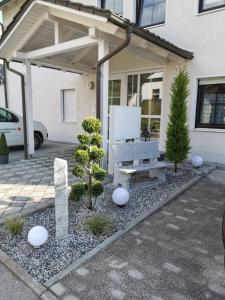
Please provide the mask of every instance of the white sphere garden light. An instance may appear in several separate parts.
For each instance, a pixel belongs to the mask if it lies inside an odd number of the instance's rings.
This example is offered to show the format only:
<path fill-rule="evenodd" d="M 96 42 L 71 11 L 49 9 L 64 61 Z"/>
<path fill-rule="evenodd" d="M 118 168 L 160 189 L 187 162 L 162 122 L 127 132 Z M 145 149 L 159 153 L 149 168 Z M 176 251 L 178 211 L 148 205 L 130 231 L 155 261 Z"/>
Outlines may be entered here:
<path fill-rule="evenodd" d="M 129 200 L 129 193 L 125 188 L 121 187 L 120 187 L 115 190 L 114 191 L 112 195 L 113 202 L 120 207 L 122 207 L 126 205 Z"/>
<path fill-rule="evenodd" d="M 28 236 L 28 242 L 35 248 L 39 248 L 41 246 L 47 241 L 48 237 L 48 232 L 45 227 L 41 226 L 35 226 L 29 231 Z"/>
<path fill-rule="evenodd" d="M 203 158 L 201 156 L 197 155 L 193 157 L 192 158 L 192 165 L 196 168 L 198 168 L 202 166 L 204 162 Z"/>

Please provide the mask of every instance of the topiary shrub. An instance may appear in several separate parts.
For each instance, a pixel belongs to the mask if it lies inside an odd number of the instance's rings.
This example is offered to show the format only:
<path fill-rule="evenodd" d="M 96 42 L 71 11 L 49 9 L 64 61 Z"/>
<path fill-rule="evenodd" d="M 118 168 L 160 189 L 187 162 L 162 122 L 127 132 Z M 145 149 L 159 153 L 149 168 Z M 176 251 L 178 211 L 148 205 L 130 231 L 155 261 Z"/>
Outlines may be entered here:
<path fill-rule="evenodd" d="M 96 216 L 89 218 L 85 220 L 84 224 L 87 229 L 88 230 L 94 234 L 94 235 L 99 236 L 105 233 L 109 228 L 111 224 L 111 220 L 110 217 L 102 215 L 96 215 Z"/>
<path fill-rule="evenodd" d="M 83 183 L 79 183 L 71 186 L 71 191 L 69 196 L 70 200 L 76 201 L 80 201 L 85 194 L 86 190 L 86 185 Z"/>
<path fill-rule="evenodd" d="M 82 126 L 85 132 L 85 133 L 78 136 L 78 139 L 80 143 L 76 149 L 75 148 L 74 156 L 76 164 L 73 170 L 73 174 L 77 177 L 82 179 L 83 183 L 75 184 L 72 188 L 70 196 L 71 196 L 71 199 L 79 199 L 85 195 L 89 196 L 88 197 L 88 208 L 93 210 L 93 197 L 96 197 L 102 194 L 104 189 L 102 183 L 105 177 L 105 172 L 100 166 L 100 161 L 104 158 L 105 154 L 104 150 L 100 147 L 103 139 L 100 133 L 101 126 L 101 122 L 97 119 L 93 117 L 88 117 L 83 121 Z"/>
<path fill-rule="evenodd" d="M 8 155 L 9 153 L 9 149 L 7 145 L 7 140 L 6 142 L 5 134 L 3 133 L 1 133 L 0 140 L 0 155 L 5 156 L 3 155 Z"/>
<path fill-rule="evenodd" d="M 5 221 L 5 225 L 8 230 L 12 235 L 16 235 L 20 234 L 23 230 L 24 222 L 25 224 L 25 219 L 21 217 L 15 217 L 17 218 L 10 219 Z"/>

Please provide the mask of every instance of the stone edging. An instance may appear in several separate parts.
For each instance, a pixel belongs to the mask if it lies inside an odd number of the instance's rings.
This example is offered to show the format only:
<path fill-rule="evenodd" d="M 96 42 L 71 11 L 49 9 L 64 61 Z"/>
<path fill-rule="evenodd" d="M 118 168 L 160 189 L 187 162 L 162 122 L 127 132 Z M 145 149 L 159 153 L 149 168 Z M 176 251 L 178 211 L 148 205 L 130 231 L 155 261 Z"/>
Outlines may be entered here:
<path fill-rule="evenodd" d="M 37 295 L 40 296 L 46 291 L 46 288 L 35 279 L 29 274 L 10 257 L 4 252 L 0 249 L 0 262 L 5 266 L 20 280 Z"/>
<path fill-rule="evenodd" d="M 49 198 L 49 199 L 37 204 L 35 204 L 32 206 L 16 213 L 10 214 L 4 217 L 4 216 L 0 218 L 0 225 L 5 223 L 4 222 L 8 219 L 9 219 L 21 216 L 21 217 L 28 216 L 37 212 L 38 211 L 40 211 L 45 210 L 45 209 L 54 205 L 54 198 Z"/>
<path fill-rule="evenodd" d="M 162 201 L 158 202 L 152 207 L 151 211 L 143 214 L 139 216 L 134 220 L 124 229 L 119 231 L 112 236 L 107 239 L 96 247 L 90 251 L 68 267 L 54 276 L 43 285 L 48 288 L 50 287 L 67 275 L 72 271 L 79 267 L 80 265 L 89 260 L 96 255 L 99 251 L 104 250 L 108 247 L 114 242 L 119 239 L 128 232 L 134 228 L 134 227 L 153 214 L 168 203 L 179 196 L 183 193 L 202 179 L 208 175 L 218 167 L 212 165 L 207 171 L 203 173 L 198 175 L 187 183 L 180 187 L 167 198 Z"/>
<path fill-rule="evenodd" d="M 192 186 L 216 169 L 216 166 L 212 166 L 214 167 L 209 168 L 207 172 L 201 174 L 194 178 L 186 184 L 182 186 L 164 200 L 155 204 L 150 212 L 142 214 L 133 221 L 123 230 L 118 231 L 117 233 L 110 237 L 102 243 L 83 256 L 64 270 L 60 272 L 53 277 L 49 280 L 43 285 L 40 283 L 29 274 L 10 257 L 4 252 L 0 248 L 0 262 L 4 265 L 14 273 L 16 277 L 20 280 L 38 296 L 45 300 L 57 300 L 57 298 L 47 289 L 64 277 L 83 263 L 89 260 L 93 257 L 100 251 L 107 248 L 114 242 L 119 239 L 125 234 L 134 228 L 134 227 L 168 203 L 183 193 Z M 54 200 L 52 199 L 46 203 L 41 203 L 39 206 L 31 207 L 26 210 L 22 213 L 24 215 L 29 215 L 39 210 L 42 210 L 52 205 Z M 0 224 L 4 222 L 1 219 Z"/>

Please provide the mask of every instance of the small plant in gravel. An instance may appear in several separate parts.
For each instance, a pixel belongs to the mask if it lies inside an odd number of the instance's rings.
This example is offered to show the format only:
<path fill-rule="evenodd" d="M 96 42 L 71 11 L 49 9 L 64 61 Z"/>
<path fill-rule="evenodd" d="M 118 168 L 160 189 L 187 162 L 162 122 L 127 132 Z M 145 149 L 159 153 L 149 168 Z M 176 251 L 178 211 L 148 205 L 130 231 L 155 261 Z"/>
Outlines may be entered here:
<path fill-rule="evenodd" d="M 103 192 L 103 187 L 102 182 L 105 177 L 105 172 L 100 166 L 101 161 L 104 157 L 105 153 L 101 146 L 103 138 L 100 132 L 101 126 L 101 122 L 97 119 L 93 117 L 88 117 L 83 121 L 82 126 L 85 132 L 85 133 L 78 136 L 78 139 L 80 143 L 76 149 L 75 148 L 74 156 L 76 163 L 74 168 L 73 173 L 76 177 L 81 178 L 83 182 L 73 185 L 71 191 L 70 195 L 70 199 L 77 200 L 81 199 L 84 195 L 88 195 L 88 207 L 91 211 L 94 206 L 93 201 L 93 197 L 100 196 Z"/>
<path fill-rule="evenodd" d="M 0 155 L 8 155 L 9 153 L 9 147 L 8 149 L 6 138 L 4 133 L 1 133 L 0 140 Z"/>
<path fill-rule="evenodd" d="M 166 152 L 166 157 L 174 163 L 174 170 L 177 174 L 178 164 L 184 162 L 187 158 L 190 151 L 190 142 L 189 131 L 187 121 L 187 98 L 190 92 L 189 89 L 189 83 L 190 81 L 188 73 L 185 69 L 181 69 L 176 77 L 173 82 L 171 88 L 171 102 L 169 120 L 167 131 Z"/>
<path fill-rule="evenodd" d="M 94 234 L 94 235 L 99 236 L 105 233 L 109 228 L 111 224 L 111 220 L 110 217 L 102 215 L 97 215 L 93 217 L 91 217 L 85 220 L 84 224 L 87 229 Z"/>
<path fill-rule="evenodd" d="M 17 218 L 10 219 L 5 221 L 5 225 L 8 231 L 13 235 L 17 235 L 21 233 L 22 233 L 24 224 L 25 223 L 25 219 L 21 217 L 15 217 Z"/>

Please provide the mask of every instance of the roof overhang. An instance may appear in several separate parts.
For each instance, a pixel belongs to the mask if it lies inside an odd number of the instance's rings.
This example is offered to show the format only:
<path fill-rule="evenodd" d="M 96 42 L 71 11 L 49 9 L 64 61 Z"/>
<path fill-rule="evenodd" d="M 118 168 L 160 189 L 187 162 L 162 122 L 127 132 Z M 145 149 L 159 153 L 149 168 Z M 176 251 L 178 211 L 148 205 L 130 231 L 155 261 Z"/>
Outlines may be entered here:
<path fill-rule="evenodd" d="M 56 0 L 27 0 L 4 33 L 0 41 L 0 57 L 4 58 L 9 61 L 14 60 L 20 61 L 29 60 L 34 64 L 52 67 L 75 72 L 94 72 L 97 59 L 97 44 L 99 39 L 108 39 L 110 42 L 110 48 L 112 49 L 118 46 L 125 37 L 125 29 L 130 26 L 132 33 L 131 43 L 128 50 L 147 59 L 151 59 L 158 63 L 165 64 L 169 60 L 180 61 L 193 58 L 193 53 L 182 49 L 153 34 L 114 14 L 110 11 L 97 8 L 68 1 Z"/>
<path fill-rule="evenodd" d="M 4 0 L 0 2 L 0 10 L 1 10 L 3 6 L 4 6 L 11 2 L 13 0 Z"/>

